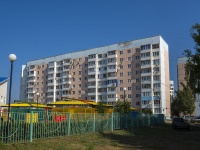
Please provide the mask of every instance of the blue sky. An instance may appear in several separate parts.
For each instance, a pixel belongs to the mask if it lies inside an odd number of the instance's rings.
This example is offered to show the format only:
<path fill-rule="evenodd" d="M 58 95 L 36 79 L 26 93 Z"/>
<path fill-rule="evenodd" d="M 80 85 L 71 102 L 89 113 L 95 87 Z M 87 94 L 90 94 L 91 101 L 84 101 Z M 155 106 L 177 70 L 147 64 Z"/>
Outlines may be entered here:
<path fill-rule="evenodd" d="M 56 55 L 112 44 L 120 42 L 158 35 L 162 36 L 169 46 L 170 66 L 170 75 L 171 79 L 177 82 L 177 72 L 176 68 L 177 64 L 177 58 L 181 56 L 184 49 L 193 49 L 194 43 L 189 33 L 190 27 L 196 23 L 200 23 L 200 16 L 199 14 L 200 0 L 114 0 L 70 0 L 20 0 L 16 1 L 12 0 L 0 0 L 0 76 L 4 76 L 9 77 L 10 71 L 10 64 L 8 57 L 10 53 L 14 53 L 18 56 L 16 62 L 14 63 L 13 78 L 12 99 L 19 99 L 20 81 L 21 66 L 28 61 Z"/>

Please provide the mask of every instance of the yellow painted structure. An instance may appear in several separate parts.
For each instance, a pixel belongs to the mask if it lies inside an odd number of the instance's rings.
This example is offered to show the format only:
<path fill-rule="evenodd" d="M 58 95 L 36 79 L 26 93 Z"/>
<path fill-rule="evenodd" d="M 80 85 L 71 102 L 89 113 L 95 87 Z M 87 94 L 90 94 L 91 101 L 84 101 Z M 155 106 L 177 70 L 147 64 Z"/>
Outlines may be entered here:
<path fill-rule="evenodd" d="M 33 113 L 32 120 L 33 124 L 34 123 L 38 122 L 38 113 Z M 29 123 L 30 123 L 31 113 L 27 113 L 26 116 L 26 122 Z"/>

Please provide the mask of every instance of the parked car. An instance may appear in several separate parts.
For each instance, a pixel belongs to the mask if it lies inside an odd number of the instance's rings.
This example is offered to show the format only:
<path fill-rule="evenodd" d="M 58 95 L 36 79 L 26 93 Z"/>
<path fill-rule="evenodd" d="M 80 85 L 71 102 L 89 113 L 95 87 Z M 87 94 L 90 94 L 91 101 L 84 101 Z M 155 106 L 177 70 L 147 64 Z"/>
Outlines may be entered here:
<path fill-rule="evenodd" d="M 200 123 L 200 116 L 192 118 L 190 122 L 193 123 Z"/>
<path fill-rule="evenodd" d="M 184 116 L 183 117 L 184 121 L 189 123 L 194 116 L 186 115 Z"/>
<path fill-rule="evenodd" d="M 190 124 L 186 122 L 185 122 L 183 118 L 174 118 L 172 122 L 172 127 L 173 129 L 177 129 L 177 128 L 190 130 Z"/>

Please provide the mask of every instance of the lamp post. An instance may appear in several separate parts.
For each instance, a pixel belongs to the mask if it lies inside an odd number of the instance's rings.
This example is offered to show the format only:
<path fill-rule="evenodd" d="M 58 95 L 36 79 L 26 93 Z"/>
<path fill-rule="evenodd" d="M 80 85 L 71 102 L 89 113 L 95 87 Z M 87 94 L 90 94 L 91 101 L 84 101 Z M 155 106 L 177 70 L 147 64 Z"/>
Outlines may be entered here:
<path fill-rule="evenodd" d="M 125 95 L 126 87 L 123 88 L 124 94 L 124 103 L 125 101 Z"/>
<path fill-rule="evenodd" d="M 38 103 L 39 93 L 38 92 L 36 93 L 37 97 L 37 112 L 38 110 Z"/>
<path fill-rule="evenodd" d="M 11 96 L 12 82 L 12 77 L 13 67 L 13 63 L 17 58 L 15 54 L 10 54 L 9 57 L 10 63 L 11 61 L 10 75 L 10 81 L 9 92 L 8 107 L 7 119 L 6 134 L 6 144 L 8 142 L 8 138 L 9 126 L 9 120 L 10 110 Z"/>

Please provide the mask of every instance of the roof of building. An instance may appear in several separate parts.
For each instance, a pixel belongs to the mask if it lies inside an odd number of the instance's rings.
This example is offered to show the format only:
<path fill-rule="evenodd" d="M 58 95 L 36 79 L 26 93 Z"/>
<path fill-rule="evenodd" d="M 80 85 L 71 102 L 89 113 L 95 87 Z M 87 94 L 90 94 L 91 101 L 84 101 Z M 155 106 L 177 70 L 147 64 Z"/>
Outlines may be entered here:
<path fill-rule="evenodd" d="M 0 77 L 0 84 L 1 84 L 7 81 L 9 79 L 6 77 Z"/>

